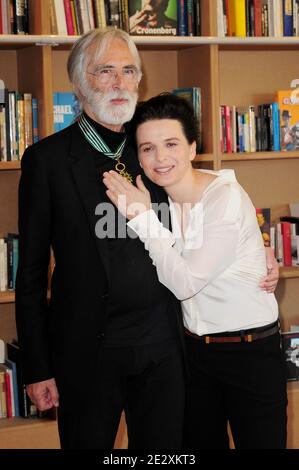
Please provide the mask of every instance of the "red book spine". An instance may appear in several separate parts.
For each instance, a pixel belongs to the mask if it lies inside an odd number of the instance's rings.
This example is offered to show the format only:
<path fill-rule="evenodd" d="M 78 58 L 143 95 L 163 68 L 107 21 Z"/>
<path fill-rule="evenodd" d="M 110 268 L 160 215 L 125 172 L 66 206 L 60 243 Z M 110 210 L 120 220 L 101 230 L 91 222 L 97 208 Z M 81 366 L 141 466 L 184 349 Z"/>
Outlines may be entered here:
<path fill-rule="evenodd" d="M 230 107 L 227 105 L 225 105 L 225 122 L 226 136 L 227 142 L 226 140 L 227 149 L 227 153 L 232 153 L 232 133 L 231 129 L 230 112 Z"/>
<path fill-rule="evenodd" d="M 257 36 L 262 36 L 262 0 L 254 0 L 254 35 Z"/>
<path fill-rule="evenodd" d="M 292 266 L 291 245 L 291 226 L 290 222 L 281 222 L 281 228 L 283 243 L 284 267 L 285 266 Z"/>
<path fill-rule="evenodd" d="M 75 33 L 73 22 L 70 0 L 64 0 L 64 6 L 66 22 L 68 35 L 74 35 Z"/>
<path fill-rule="evenodd" d="M 2 14 L 3 16 L 2 10 L 2 6 L 0 1 L 0 34 L 3 34 L 3 21 Z"/>
<path fill-rule="evenodd" d="M 7 414 L 7 418 L 12 418 L 12 395 L 11 397 L 12 392 L 10 384 L 10 377 L 8 372 L 5 372 L 5 377 L 6 395 Z"/>

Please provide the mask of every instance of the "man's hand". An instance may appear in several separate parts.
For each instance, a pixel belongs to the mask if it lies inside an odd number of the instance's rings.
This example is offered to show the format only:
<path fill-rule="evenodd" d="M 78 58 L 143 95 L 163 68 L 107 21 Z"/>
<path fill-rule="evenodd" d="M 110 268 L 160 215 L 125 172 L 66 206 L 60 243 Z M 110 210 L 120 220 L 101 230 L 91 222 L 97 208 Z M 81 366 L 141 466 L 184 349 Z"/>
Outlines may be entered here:
<path fill-rule="evenodd" d="M 275 291 L 279 278 L 279 266 L 275 258 L 273 249 L 268 247 L 265 248 L 266 254 L 267 272 L 268 272 L 267 276 L 262 279 L 259 285 L 262 289 L 267 291 L 268 293 L 272 293 Z"/>
<path fill-rule="evenodd" d="M 59 396 L 55 380 L 54 378 L 47 380 L 27 385 L 26 390 L 29 396 L 32 401 L 40 411 L 44 411 L 52 408 L 53 407 L 59 407 Z"/>
<path fill-rule="evenodd" d="M 112 170 L 103 174 L 103 182 L 108 189 L 106 193 L 109 198 L 118 209 L 126 218 L 130 220 L 138 215 L 151 209 L 151 200 L 149 192 L 143 183 L 140 175 L 137 176 L 136 181 L 136 187 L 115 171 Z"/>

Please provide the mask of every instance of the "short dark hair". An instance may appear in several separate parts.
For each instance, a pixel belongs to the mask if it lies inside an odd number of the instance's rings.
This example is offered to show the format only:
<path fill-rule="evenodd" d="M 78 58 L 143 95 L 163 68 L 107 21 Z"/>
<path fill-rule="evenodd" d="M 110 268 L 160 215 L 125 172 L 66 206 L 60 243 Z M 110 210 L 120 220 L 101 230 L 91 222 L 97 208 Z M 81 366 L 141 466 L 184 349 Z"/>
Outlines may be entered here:
<path fill-rule="evenodd" d="M 170 93 L 162 93 L 144 102 L 142 102 L 137 105 L 135 113 L 131 122 L 131 129 L 136 140 L 136 132 L 138 127 L 145 122 L 152 120 L 171 119 L 179 121 L 183 129 L 184 134 L 189 144 L 191 144 L 195 141 L 198 145 L 199 129 L 198 121 L 195 116 L 194 110 L 190 103 L 185 99 Z"/>

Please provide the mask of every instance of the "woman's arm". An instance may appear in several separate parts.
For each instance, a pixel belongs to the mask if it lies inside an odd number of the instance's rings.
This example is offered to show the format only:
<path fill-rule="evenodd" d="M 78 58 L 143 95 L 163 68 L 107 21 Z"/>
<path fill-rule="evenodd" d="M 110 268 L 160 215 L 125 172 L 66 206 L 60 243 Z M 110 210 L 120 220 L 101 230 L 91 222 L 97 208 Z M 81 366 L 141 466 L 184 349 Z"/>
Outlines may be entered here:
<path fill-rule="evenodd" d="M 192 235 L 188 242 L 189 249 L 184 251 L 181 256 L 173 246 L 176 242 L 171 232 L 162 225 L 153 210 L 149 210 L 150 206 L 150 195 L 139 177 L 136 182 L 137 188 L 126 181 L 114 172 L 104 175 L 104 182 L 108 189 L 107 194 L 112 201 L 127 218 L 132 219 L 128 224 L 138 235 L 156 266 L 159 280 L 167 287 L 181 300 L 192 297 L 201 290 L 229 266 L 233 263 L 236 253 L 236 247 L 239 234 L 237 224 L 224 216 L 227 205 L 230 198 L 230 186 L 225 186 L 211 209 L 213 212 L 212 223 L 204 224 L 199 205 L 197 209 L 201 215 L 195 217 L 197 226 L 193 228 Z"/>

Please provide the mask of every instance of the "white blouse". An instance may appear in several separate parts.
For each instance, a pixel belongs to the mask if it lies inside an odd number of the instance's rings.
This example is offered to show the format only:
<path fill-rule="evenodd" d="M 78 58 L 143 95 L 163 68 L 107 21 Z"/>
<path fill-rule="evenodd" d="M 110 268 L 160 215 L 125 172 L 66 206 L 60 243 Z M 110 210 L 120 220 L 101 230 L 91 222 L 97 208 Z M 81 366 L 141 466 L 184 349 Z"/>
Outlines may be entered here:
<path fill-rule="evenodd" d="M 150 210 L 132 219 L 128 224 L 137 234 L 144 244 L 157 270 L 159 280 L 181 300 L 184 324 L 190 331 L 199 335 L 259 327 L 275 321 L 278 317 L 278 306 L 274 295 L 264 291 L 258 286 L 260 279 L 267 274 L 265 251 L 261 234 L 257 221 L 255 209 L 248 195 L 237 181 L 233 170 L 212 171 L 208 170 L 197 170 L 203 172 L 210 173 L 217 176 L 205 190 L 200 201 L 189 210 L 189 223 L 182 235 L 176 206 L 169 198 L 173 233 L 166 229 L 160 222 L 154 211 Z"/>

